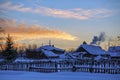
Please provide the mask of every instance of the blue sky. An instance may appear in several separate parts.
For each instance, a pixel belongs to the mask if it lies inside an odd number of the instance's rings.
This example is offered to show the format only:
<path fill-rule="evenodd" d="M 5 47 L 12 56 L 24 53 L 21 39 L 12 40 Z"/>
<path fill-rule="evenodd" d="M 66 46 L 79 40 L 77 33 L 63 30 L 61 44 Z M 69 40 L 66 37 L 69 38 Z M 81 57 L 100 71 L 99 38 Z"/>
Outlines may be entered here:
<path fill-rule="evenodd" d="M 22 23 L 24 23 L 28 27 L 32 25 L 35 25 L 40 27 L 45 28 L 52 30 L 58 30 L 62 33 L 66 32 L 66 36 L 67 38 L 69 34 L 70 36 L 70 37 L 68 40 L 64 39 L 64 36 L 59 38 L 55 36 L 53 37 L 45 36 L 48 38 L 47 39 L 39 36 L 39 39 L 42 41 L 38 43 L 45 42 L 50 39 L 52 38 L 52 40 L 58 47 L 62 47 L 67 48 L 76 47 L 85 40 L 86 41 L 89 43 L 92 39 L 94 35 L 99 35 L 100 32 L 105 32 L 108 37 L 115 37 L 119 35 L 120 33 L 120 21 L 120 8 L 119 10 L 120 4 L 120 0 L 1 0 L 0 3 L 0 18 L 5 19 L 13 20 L 16 26 Z M 33 38 L 35 39 L 32 39 L 32 43 L 36 42 L 37 39 Z M 63 45 L 58 42 L 65 43 L 67 43 Z M 77 38 L 73 40 L 71 39 L 70 38 Z M 63 35 L 64 34 L 59 34 L 59 36 Z M 25 40 L 21 40 L 23 41 L 27 41 L 26 38 Z"/>

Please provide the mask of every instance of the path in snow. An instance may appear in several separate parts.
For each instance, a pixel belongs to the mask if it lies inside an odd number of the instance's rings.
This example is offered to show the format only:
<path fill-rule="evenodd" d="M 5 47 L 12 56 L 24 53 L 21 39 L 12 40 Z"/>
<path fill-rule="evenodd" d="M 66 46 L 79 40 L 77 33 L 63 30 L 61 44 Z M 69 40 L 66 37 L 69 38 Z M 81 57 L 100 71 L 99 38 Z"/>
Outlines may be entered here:
<path fill-rule="evenodd" d="M 120 80 L 120 74 L 107 74 L 95 73 L 91 73 L 77 72 L 65 72 L 51 73 L 46 73 L 32 72 L 17 71 L 0 71 L 0 80 Z"/>

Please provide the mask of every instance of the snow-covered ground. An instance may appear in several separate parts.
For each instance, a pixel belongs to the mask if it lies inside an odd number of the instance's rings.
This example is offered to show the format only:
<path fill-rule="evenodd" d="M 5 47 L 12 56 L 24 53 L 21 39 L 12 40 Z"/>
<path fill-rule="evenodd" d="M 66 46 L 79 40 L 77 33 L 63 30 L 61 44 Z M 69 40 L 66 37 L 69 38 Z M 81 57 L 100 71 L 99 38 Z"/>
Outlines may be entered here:
<path fill-rule="evenodd" d="M 18 71 L 0 71 L 0 80 L 120 80 L 120 74 L 108 74 L 94 73 L 77 72 L 65 72 L 51 73 L 46 73 L 32 72 Z"/>

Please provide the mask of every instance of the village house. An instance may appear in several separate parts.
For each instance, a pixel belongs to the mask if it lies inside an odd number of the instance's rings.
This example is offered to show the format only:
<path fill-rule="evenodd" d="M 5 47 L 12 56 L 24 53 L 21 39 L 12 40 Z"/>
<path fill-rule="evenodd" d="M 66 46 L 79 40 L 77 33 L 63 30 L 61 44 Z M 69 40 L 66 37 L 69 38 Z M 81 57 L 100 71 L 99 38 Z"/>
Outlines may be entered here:
<path fill-rule="evenodd" d="M 108 53 L 109 53 L 112 60 L 120 60 L 120 46 L 111 46 L 110 48 L 109 46 Z"/>
<path fill-rule="evenodd" d="M 39 47 L 41 48 L 36 49 L 36 51 L 42 53 L 43 54 L 48 58 L 54 58 L 52 59 L 56 58 L 59 58 L 60 55 L 64 54 L 65 50 L 64 50 L 54 47 L 54 45 L 47 45 L 43 46 Z"/>
<path fill-rule="evenodd" d="M 109 58 L 109 54 L 99 46 L 95 45 L 90 45 L 84 42 L 82 42 L 84 43 L 80 45 L 73 53 L 73 55 L 77 54 L 77 58 L 78 57 L 81 59 L 92 59 L 96 60 L 101 59 L 108 59 Z"/>

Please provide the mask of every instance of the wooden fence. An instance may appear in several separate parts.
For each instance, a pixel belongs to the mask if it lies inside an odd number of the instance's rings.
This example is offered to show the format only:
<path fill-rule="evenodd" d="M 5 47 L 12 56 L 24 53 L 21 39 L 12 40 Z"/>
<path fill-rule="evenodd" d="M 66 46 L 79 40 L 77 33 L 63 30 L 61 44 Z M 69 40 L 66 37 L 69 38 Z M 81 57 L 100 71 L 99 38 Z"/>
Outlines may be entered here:
<path fill-rule="evenodd" d="M 69 61 L 58 62 L 52 61 L 41 61 L 37 62 L 23 63 L 14 63 L 4 64 L 0 64 L 0 70 L 13 70 L 22 71 L 26 71 L 41 72 L 49 73 L 54 72 L 72 72 L 70 71 L 77 72 L 86 72 L 97 73 L 101 73 L 116 74 L 120 74 L 120 63 L 118 60 L 117 62 L 115 61 L 111 62 L 113 61 L 105 62 L 97 62 L 93 61 L 95 62 L 85 61 L 73 61 L 75 62 Z"/>

